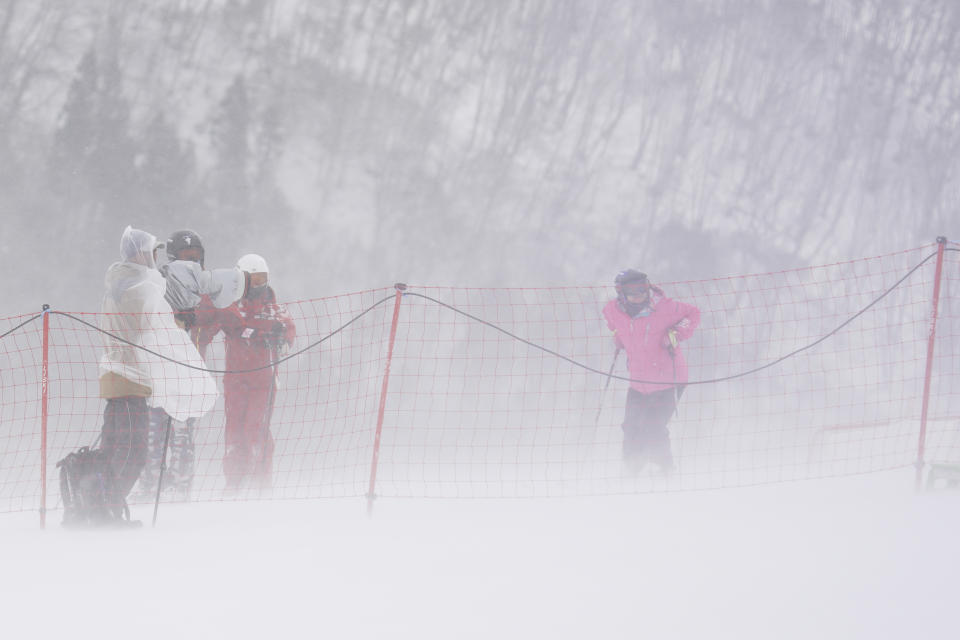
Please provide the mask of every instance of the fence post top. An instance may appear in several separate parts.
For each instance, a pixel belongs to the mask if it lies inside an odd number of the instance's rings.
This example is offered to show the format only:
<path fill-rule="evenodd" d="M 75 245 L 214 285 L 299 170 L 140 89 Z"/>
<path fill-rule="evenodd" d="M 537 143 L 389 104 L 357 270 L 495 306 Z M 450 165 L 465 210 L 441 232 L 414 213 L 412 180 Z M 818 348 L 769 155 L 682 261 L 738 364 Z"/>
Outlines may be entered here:
<path fill-rule="evenodd" d="M 404 283 L 395 283 L 394 288 L 399 291 L 404 291 L 407 289 L 407 285 Z"/>
<path fill-rule="evenodd" d="M 947 240 L 946 236 L 938 236 L 936 240 L 937 244 L 944 244 L 948 241 Z"/>
<path fill-rule="evenodd" d="M 49 304 L 43 304 L 42 307 L 42 312 L 46 312 L 49 311 L 50 307 Z"/>

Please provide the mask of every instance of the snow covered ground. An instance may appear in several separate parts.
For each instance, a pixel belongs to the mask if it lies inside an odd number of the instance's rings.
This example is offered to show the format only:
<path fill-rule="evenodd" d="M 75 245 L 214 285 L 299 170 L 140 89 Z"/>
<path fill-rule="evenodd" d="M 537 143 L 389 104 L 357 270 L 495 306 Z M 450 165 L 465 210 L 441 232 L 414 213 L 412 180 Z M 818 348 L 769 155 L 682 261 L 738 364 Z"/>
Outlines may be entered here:
<path fill-rule="evenodd" d="M 161 505 L 156 529 L 149 528 L 150 508 L 138 507 L 133 515 L 147 522 L 143 530 L 75 532 L 60 529 L 58 512 L 46 531 L 40 531 L 34 513 L 0 516 L 2 579 L 3 637 L 140 638 L 839 638 L 947 638 L 960 632 L 960 491 L 914 494 L 911 473 L 899 473 L 721 491 L 575 499 L 455 500 L 380 499 L 368 519 L 363 501 L 346 499 L 296 502 Z"/>

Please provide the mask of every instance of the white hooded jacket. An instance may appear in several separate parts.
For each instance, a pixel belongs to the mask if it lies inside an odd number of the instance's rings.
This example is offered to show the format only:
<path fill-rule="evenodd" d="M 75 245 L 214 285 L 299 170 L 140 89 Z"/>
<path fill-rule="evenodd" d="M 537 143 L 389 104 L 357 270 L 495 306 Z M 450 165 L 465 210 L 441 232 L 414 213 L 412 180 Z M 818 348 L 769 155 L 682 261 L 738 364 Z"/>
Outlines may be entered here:
<path fill-rule="evenodd" d="M 161 274 L 156 270 L 153 255 L 157 240 L 153 235 L 127 226 L 121 240 L 121 260 L 108 268 L 105 278 L 106 291 L 103 302 L 101 329 L 144 348 L 137 348 L 105 335 L 105 351 L 100 361 L 101 376 L 112 373 L 150 389 L 152 393 L 147 400 L 149 406 L 162 407 L 170 416 L 179 421 L 201 416 L 213 407 L 217 397 L 217 390 L 213 379 L 207 372 L 183 366 L 179 362 L 202 368 L 206 365 L 186 333 L 176 325 L 171 307 L 164 297 L 166 284 Z M 143 349 L 148 349 L 169 359 L 162 358 Z"/>

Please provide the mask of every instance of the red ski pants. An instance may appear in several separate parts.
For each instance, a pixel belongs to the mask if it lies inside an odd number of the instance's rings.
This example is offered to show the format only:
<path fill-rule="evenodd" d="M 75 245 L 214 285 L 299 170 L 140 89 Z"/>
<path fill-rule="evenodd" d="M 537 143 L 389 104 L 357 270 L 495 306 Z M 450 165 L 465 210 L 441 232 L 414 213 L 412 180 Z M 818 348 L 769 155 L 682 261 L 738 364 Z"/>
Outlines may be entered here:
<path fill-rule="evenodd" d="M 274 443 L 270 430 L 270 422 L 275 394 L 273 375 L 266 379 L 262 376 L 233 379 L 227 378 L 224 382 L 225 408 L 225 450 L 223 465 L 227 490 L 238 490 L 247 479 L 253 480 L 259 488 L 270 488 L 272 481 L 272 462 Z"/>

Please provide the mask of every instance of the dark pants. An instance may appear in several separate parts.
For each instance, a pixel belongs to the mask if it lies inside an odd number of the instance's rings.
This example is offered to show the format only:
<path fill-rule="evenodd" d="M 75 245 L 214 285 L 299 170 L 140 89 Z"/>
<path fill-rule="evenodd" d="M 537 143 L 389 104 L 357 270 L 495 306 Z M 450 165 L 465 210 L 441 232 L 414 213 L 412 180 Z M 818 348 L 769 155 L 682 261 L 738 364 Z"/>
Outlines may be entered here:
<path fill-rule="evenodd" d="M 116 491 L 120 497 L 125 498 L 136 482 L 146 462 L 149 427 L 149 410 L 144 397 L 126 396 L 107 400 L 102 431 L 101 449 L 107 453 L 114 474 Z"/>
<path fill-rule="evenodd" d="M 663 469 L 672 469 L 673 458 L 671 453 L 669 434 L 667 426 L 676 408 L 673 388 L 649 393 L 642 393 L 630 387 L 627 395 L 624 420 L 622 427 L 624 435 L 623 446 L 623 457 L 628 466 L 637 471 L 649 462 L 656 464 Z M 683 394 L 683 386 L 677 388 L 676 398 Z"/>

